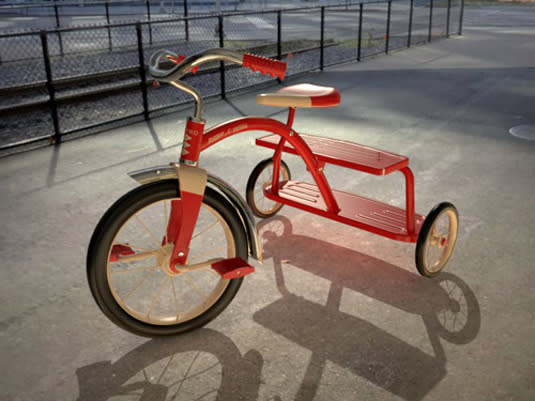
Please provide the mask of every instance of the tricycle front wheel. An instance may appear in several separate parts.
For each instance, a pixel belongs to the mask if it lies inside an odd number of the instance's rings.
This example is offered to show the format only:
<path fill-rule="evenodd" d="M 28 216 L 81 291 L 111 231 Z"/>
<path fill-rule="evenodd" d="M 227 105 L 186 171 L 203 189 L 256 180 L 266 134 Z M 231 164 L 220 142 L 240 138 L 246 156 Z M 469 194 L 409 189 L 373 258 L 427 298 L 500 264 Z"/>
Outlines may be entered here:
<path fill-rule="evenodd" d="M 174 247 L 168 240 L 168 225 L 172 218 L 181 219 L 171 211 L 180 205 L 181 200 L 177 179 L 147 184 L 135 188 L 116 202 L 101 219 L 91 239 L 87 257 L 87 274 L 91 291 L 102 312 L 115 324 L 135 334 L 152 337 L 177 334 L 203 326 L 222 312 L 231 301 L 240 287 L 243 278 L 225 280 L 208 265 L 202 269 L 175 274 L 169 268 L 169 256 Z M 223 259 L 239 257 L 247 261 L 247 242 L 238 217 L 225 199 L 215 191 L 207 187 L 189 248 L 188 264 L 198 264 L 218 257 Z"/>
<path fill-rule="evenodd" d="M 419 232 L 416 249 L 416 266 L 420 274 L 427 277 L 435 277 L 444 267 L 451 256 L 456 242 L 458 230 L 458 212 L 454 205 L 448 202 L 444 202 L 435 206 L 427 216 Z"/>
<path fill-rule="evenodd" d="M 267 199 L 264 194 L 264 188 L 271 185 L 273 174 L 273 163 L 272 159 L 265 159 L 258 164 L 253 170 L 248 180 L 246 188 L 246 196 L 247 202 L 253 212 L 257 217 L 266 218 L 273 216 L 282 208 L 283 204 Z M 290 171 L 286 163 L 281 159 L 279 174 L 279 183 L 285 182 L 291 179 Z"/>

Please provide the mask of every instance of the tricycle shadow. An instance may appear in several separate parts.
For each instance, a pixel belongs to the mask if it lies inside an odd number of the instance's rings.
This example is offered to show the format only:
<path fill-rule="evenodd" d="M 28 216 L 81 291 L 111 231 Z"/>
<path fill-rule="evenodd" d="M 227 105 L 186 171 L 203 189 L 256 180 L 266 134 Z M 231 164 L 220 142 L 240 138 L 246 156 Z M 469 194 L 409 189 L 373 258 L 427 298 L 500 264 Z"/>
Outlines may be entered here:
<path fill-rule="evenodd" d="M 315 238 L 293 234 L 291 222 L 286 217 L 278 216 L 258 224 L 264 243 L 264 257 L 273 259 L 277 286 L 282 295 L 280 299 L 254 314 L 256 322 L 313 352 L 296 400 L 309 400 L 315 397 L 328 360 L 406 400 L 421 400 L 446 374 L 446 355 L 440 339 L 457 344 L 466 344 L 477 336 L 480 326 L 480 312 L 477 299 L 469 287 L 454 274 L 444 273 L 433 279 L 424 278 L 383 261 Z M 433 356 L 403 341 L 377 326 L 340 309 L 344 289 L 351 290 L 382 302 L 407 313 L 421 315 L 433 350 Z M 287 258 L 291 265 L 330 281 L 330 287 L 326 306 L 313 302 L 291 293 L 285 284 L 283 262 Z"/>
<path fill-rule="evenodd" d="M 233 340 L 221 333 L 204 327 L 193 332 L 184 334 L 179 338 L 161 338 L 153 339 L 134 349 L 116 361 L 102 361 L 76 369 L 76 374 L 78 379 L 80 395 L 77 401 L 102 401 L 125 397 L 125 399 L 159 401 L 182 399 L 210 399 L 223 401 L 232 399 L 257 400 L 261 379 L 261 373 L 264 361 L 262 356 L 255 348 L 242 355 Z"/>

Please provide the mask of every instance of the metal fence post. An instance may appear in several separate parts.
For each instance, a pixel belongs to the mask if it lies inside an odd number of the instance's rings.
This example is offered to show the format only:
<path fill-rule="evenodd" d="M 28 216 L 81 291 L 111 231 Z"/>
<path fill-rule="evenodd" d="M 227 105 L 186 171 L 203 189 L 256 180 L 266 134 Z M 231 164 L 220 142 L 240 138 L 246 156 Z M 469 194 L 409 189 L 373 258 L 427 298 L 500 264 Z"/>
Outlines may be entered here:
<path fill-rule="evenodd" d="M 433 0 L 430 0 L 430 9 L 429 18 L 428 37 L 428 42 L 430 42 L 432 38 L 432 26 L 433 8 Z"/>
<path fill-rule="evenodd" d="M 57 3 L 54 4 L 54 8 L 56 23 L 56 28 L 60 28 L 60 20 L 58 7 Z"/>
<path fill-rule="evenodd" d="M 221 91 L 221 95 L 224 100 L 226 97 L 225 73 L 225 69 L 224 62 L 220 60 L 220 71 Z M 218 17 L 219 45 L 221 49 L 224 47 L 224 32 L 223 19 L 223 15 L 219 14 Z"/>
<path fill-rule="evenodd" d="M 63 57 L 64 52 L 63 49 L 63 45 L 62 41 L 61 32 L 59 31 L 60 27 L 60 20 L 58 6 L 56 2 L 54 5 L 54 9 L 56 22 L 56 26 L 59 44 L 60 52 L 60 53 Z"/>
<path fill-rule="evenodd" d="M 463 22 L 464 6 L 464 0 L 461 0 L 461 7 L 459 21 L 458 35 L 462 35 Z"/>
<path fill-rule="evenodd" d="M 390 31 L 391 15 L 391 11 L 392 1 L 390 0 L 388 1 L 387 16 L 386 36 L 385 41 L 385 54 L 388 54 L 389 48 Z"/>
<path fill-rule="evenodd" d="M 109 0 L 106 0 L 105 5 L 105 9 L 107 25 L 108 39 L 109 45 L 109 49 L 111 52 L 112 48 L 112 43 L 111 32 L 110 23 L 109 4 Z"/>
<path fill-rule="evenodd" d="M 281 61 L 282 56 L 281 39 L 282 41 L 281 22 L 281 10 L 280 8 L 277 12 L 277 59 Z"/>
<path fill-rule="evenodd" d="M 321 8 L 321 21 L 320 28 L 321 26 L 320 41 L 320 70 L 323 71 L 324 67 L 324 41 L 325 21 L 325 8 L 323 5 Z"/>
<path fill-rule="evenodd" d="M 446 37 L 449 38 L 450 34 L 450 22 L 451 4 L 451 0 L 448 0 L 447 13 L 446 33 Z"/>
<path fill-rule="evenodd" d="M 150 6 L 150 0 L 146 0 L 147 17 L 149 30 L 149 42 L 152 46 L 153 41 L 152 36 L 151 17 Z"/>
<path fill-rule="evenodd" d="M 188 2 L 189 1 L 185 0 L 183 2 L 184 7 L 185 27 L 185 40 L 188 41 L 189 41 L 189 20 L 187 19 L 188 15 Z"/>
<path fill-rule="evenodd" d="M 282 12 L 280 8 L 278 11 L 277 9 L 277 59 L 280 60 L 282 59 Z M 283 81 L 279 78 L 276 79 L 279 84 Z"/>
<path fill-rule="evenodd" d="M 361 52 L 362 32 L 363 11 L 363 3 L 359 3 L 359 26 L 358 30 L 357 51 L 357 61 L 361 62 Z"/>
<path fill-rule="evenodd" d="M 46 73 L 46 85 L 49 98 L 48 102 L 54 127 L 54 131 L 53 142 L 57 144 L 61 142 L 61 133 L 60 129 L 58 111 L 52 74 L 48 45 L 47 35 L 46 31 L 41 31 L 40 35 L 44 60 L 45 71 Z"/>
<path fill-rule="evenodd" d="M 145 66 L 144 57 L 144 53 L 142 39 L 142 27 L 140 22 L 136 22 L 136 30 L 138 46 L 139 67 L 139 71 L 140 75 L 143 105 L 143 112 L 145 120 L 149 120 L 148 94 L 147 91 L 147 82 Z"/>
<path fill-rule="evenodd" d="M 412 32 L 413 16 L 414 0 L 410 0 L 410 4 L 409 21 L 408 35 L 407 46 L 408 47 L 410 48 L 411 46 Z"/>

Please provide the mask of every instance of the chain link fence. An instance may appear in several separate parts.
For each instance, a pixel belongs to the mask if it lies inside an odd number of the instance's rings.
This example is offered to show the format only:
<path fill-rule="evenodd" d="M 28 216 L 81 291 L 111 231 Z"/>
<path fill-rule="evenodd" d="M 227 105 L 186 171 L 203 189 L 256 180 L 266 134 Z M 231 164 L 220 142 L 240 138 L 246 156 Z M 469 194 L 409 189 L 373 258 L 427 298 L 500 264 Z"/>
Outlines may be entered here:
<path fill-rule="evenodd" d="M 155 19 L 184 17 L 196 15 L 204 15 L 224 12 L 251 11 L 279 7 L 287 2 L 279 1 L 255 0 L 124 0 L 87 1 L 62 1 L 15 4 L 0 4 L 0 18 L 6 19 L 13 18 L 18 18 L 17 25 L 12 27 L 12 32 L 27 29 L 57 29 L 83 25 L 108 24 L 141 21 L 150 21 Z M 309 4 L 306 0 L 303 4 Z"/>
<path fill-rule="evenodd" d="M 331 6 L 203 16 L 87 27 L 56 29 L 46 31 L 0 35 L 0 151 L 36 142 L 57 143 L 67 136 L 113 122 L 143 118 L 148 119 L 151 114 L 191 102 L 191 97 L 169 85 L 157 85 L 148 74 L 147 63 L 154 50 L 166 48 L 179 54 L 190 55 L 212 48 L 222 47 L 284 60 L 287 64 L 287 76 L 320 69 L 330 65 L 353 61 L 458 33 L 462 30 L 462 3 L 455 0 L 392 0 L 369 3 L 347 3 L 340 6 Z M 204 97 L 223 96 L 233 91 L 275 80 L 271 77 L 251 72 L 233 65 L 218 62 L 204 66 L 194 75 L 185 77 L 184 81 L 198 89 Z"/>

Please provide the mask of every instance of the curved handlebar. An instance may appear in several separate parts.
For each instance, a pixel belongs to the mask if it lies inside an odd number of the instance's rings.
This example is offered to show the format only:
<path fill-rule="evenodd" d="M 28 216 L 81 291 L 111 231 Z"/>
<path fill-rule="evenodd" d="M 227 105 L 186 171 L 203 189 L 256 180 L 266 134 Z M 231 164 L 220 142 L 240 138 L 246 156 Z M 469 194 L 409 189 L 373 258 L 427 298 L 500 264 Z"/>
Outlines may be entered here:
<path fill-rule="evenodd" d="M 225 61 L 240 65 L 265 74 L 284 79 L 286 67 L 286 63 L 281 61 L 246 53 L 244 54 L 225 49 L 217 48 L 207 50 L 199 54 L 188 57 L 184 59 L 180 56 L 167 50 L 160 50 L 154 53 L 151 57 L 149 65 L 149 70 L 152 76 L 164 82 L 172 82 L 180 80 L 185 74 L 195 69 L 201 64 L 212 61 Z"/>

